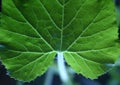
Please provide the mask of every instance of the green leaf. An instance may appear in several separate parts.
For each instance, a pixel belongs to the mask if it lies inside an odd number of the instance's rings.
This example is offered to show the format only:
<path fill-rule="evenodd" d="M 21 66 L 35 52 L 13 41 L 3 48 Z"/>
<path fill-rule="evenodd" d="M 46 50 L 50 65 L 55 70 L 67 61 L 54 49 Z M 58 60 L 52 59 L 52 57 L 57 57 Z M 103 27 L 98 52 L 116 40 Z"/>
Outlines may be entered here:
<path fill-rule="evenodd" d="M 10 73 L 11 76 L 19 80 L 30 81 L 43 74 L 53 62 L 56 55 L 58 51 L 62 52 L 64 53 L 64 57 L 68 64 L 78 73 L 80 73 L 86 77 L 92 79 L 94 79 L 103 74 L 112 66 L 113 66 L 118 57 L 120 53 L 119 44 L 117 41 L 118 38 L 115 15 L 113 0 L 57 0 L 3 0 L 2 3 L 3 8 L 2 13 L 2 20 L 1 18 L 2 26 L 0 29 L 0 44 L 5 47 L 1 52 L 0 50 L 0 55 L 2 62 L 6 67 Z"/>

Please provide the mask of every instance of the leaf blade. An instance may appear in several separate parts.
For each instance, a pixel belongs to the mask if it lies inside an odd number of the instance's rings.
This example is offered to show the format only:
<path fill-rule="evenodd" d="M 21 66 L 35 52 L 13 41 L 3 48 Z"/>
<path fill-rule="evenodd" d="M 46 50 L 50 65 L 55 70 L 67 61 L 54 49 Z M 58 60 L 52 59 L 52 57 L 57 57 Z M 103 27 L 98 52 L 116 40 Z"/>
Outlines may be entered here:
<path fill-rule="evenodd" d="M 109 0 L 103 1 L 105 0 L 91 0 L 93 1 L 85 0 L 53 0 L 52 2 L 47 0 L 5 0 L 3 2 L 2 20 L 1 18 L 2 26 L 0 29 L 0 44 L 6 47 L 1 52 L 0 50 L 0 55 L 3 63 L 10 72 L 11 76 L 17 79 L 26 81 L 30 81 L 38 76 L 43 74 L 51 64 L 53 61 L 57 52 L 61 50 L 64 54 L 65 59 L 70 66 L 78 73 L 80 73 L 86 77 L 93 79 L 105 73 L 109 68 L 108 64 L 114 64 L 118 57 L 120 53 L 119 44 L 117 41 L 118 37 L 116 23 L 114 8 L 113 2 Z M 41 68 L 39 72 L 39 68 Z"/>

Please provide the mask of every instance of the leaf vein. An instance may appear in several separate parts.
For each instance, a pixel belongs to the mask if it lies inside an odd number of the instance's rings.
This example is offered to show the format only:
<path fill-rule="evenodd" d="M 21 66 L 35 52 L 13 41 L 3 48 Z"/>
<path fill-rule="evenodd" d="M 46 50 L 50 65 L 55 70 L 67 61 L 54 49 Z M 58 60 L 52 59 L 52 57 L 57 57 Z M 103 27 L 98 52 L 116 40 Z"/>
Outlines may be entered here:
<path fill-rule="evenodd" d="M 81 9 L 84 5 L 87 0 L 86 1 L 85 0 L 81 6 L 80 6 L 75 15 L 74 17 L 73 15 L 73 17 L 69 23 L 64 27 L 64 30 L 73 23 L 79 13 Z"/>
<path fill-rule="evenodd" d="M 45 11 L 49 17 L 51 21 L 56 28 L 61 31 L 60 27 L 58 26 L 57 25 L 51 16 L 47 9 L 41 1 L 42 0 L 38 0 Z"/>
<path fill-rule="evenodd" d="M 72 44 L 71 42 L 71 45 L 66 49 L 68 50 L 75 44 L 77 40 L 79 40 L 80 37 L 86 32 L 89 27 L 94 21 L 97 17 L 101 11 L 103 9 L 101 9 L 92 20 L 86 27 L 82 32 L 76 39 Z"/>
<path fill-rule="evenodd" d="M 40 35 L 39 36 L 46 44 L 47 45 L 52 49 L 50 50 L 54 50 L 52 46 L 43 38 L 40 34 L 34 27 L 26 18 L 23 14 L 17 7 L 16 5 L 15 5 L 20 14 L 21 14 L 30 27 L 36 32 L 36 34 Z M 15 3 L 14 2 L 14 4 L 15 4 Z"/>

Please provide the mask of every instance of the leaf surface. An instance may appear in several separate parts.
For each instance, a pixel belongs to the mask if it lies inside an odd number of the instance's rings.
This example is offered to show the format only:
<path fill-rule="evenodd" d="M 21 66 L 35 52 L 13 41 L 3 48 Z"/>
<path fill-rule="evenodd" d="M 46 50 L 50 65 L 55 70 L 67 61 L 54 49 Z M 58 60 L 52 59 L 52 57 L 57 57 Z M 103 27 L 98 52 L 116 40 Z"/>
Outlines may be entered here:
<path fill-rule="evenodd" d="M 53 1 L 47 0 L 3 0 L 2 2 L 3 6 L 1 23 L 2 21 L 2 26 L 0 29 L 0 44 L 6 47 L 1 52 L 0 50 L 0 55 L 2 62 L 6 67 L 10 73 L 11 76 L 17 79 L 26 81 L 30 81 L 34 79 L 38 76 L 43 74 L 53 62 L 54 59 L 58 51 L 62 52 L 64 53 L 64 57 L 67 62 L 76 72 L 81 74 L 88 78 L 94 79 L 103 74 L 112 66 L 113 66 L 120 53 L 119 44 L 117 41 L 118 37 L 116 23 L 116 17 L 114 9 L 114 5 L 112 0 L 91 0 L 93 1 L 87 0 L 51 0 Z"/>

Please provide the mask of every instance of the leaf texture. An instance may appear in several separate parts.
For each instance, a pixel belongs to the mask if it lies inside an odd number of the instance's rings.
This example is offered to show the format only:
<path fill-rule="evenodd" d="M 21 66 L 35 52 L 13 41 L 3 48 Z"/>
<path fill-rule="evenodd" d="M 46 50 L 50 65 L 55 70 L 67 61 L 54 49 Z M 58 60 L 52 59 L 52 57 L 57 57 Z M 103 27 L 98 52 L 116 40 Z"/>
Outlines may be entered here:
<path fill-rule="evenodd" d="M 119 44 L 117 41 L 118 37 L 116 23 L 116 17 L 114 9 L 114 5 L 112 0 L 91 0 L 93 1 L 87 0 L 51 0 L 53 1 L 47 0 L 3 0 L 2 2 L 3 6 L 1 23 L 2 21 L 2 26 L 0 29 L 0 44 L 6 47 L 2 50 L 0 50 L 0 55 L 2 62 L 6 67 L 10 73 L 11 76 L 19 80 L 30 81 L 34 79 L 38 76 L 43 74 L 53 62 L 56 55 L 58 51 L 62 52 L 64 53 L 64 57 L 67 63 L 78 73 L 80 73 L 86 77 L 92 79 L 94 79 L 103 74 L 112 66 L 113 66 L 120 53 Z"/>

